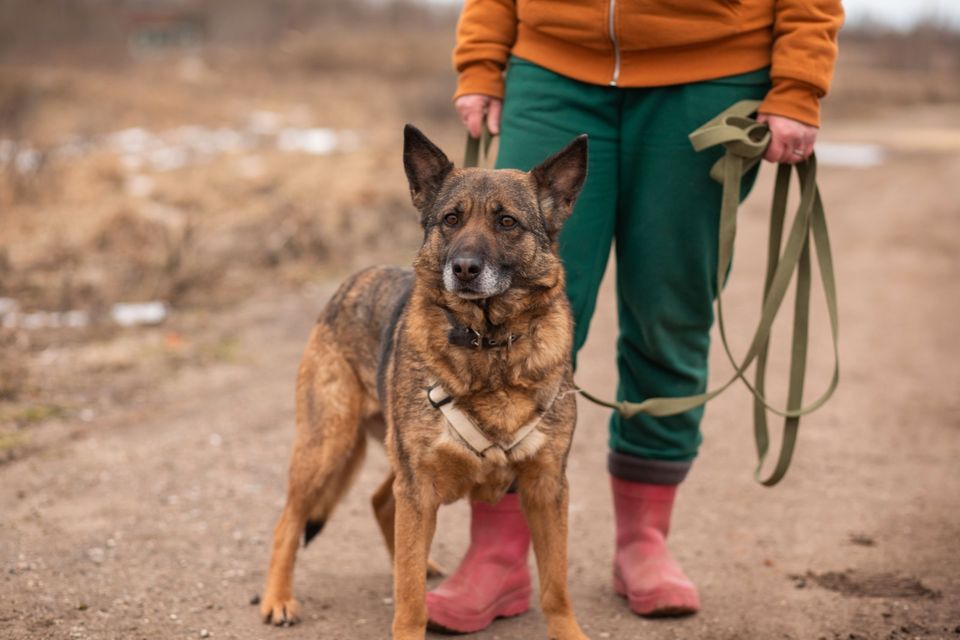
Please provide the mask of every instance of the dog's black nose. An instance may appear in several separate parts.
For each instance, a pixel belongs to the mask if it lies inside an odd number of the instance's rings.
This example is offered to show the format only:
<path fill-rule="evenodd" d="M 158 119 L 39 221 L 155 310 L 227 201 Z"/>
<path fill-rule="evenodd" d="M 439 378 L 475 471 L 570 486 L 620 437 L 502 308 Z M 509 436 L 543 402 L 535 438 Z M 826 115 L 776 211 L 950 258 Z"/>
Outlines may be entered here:
<path fill-rule="evenodd" d="M 476 278 L 482 270 L 483 264 L 482 260 L 478 256 L 471 254 L 460 254 L 452 259 L 452 266 L 454 273 L 459 280 L 463 282 L 469 282 Z"/>

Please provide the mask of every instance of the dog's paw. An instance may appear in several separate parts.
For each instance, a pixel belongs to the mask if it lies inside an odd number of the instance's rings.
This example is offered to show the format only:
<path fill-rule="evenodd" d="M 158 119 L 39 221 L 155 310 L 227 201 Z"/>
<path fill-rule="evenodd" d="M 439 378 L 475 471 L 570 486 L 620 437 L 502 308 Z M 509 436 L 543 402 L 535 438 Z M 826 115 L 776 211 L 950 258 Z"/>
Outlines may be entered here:
<path fill-rule="evenodd" d="M 443 568 L 431 559 L 428 559 L 427 568 L 427 579 L 438 578 L 443 577 L 446 573 Z"/>
<path fill-rule="evenodd" d="M 278 626 L 289 626 L 295 624 L 300 621 L 299 608 L 298 602 L 294 598 L 283 599 L 264 596 L 260 606 L 260 614 L 264 623 L 271 624 Z"/>
<path fill-rule="evenodd" d="M 548 621 L 548 636 L 550 640 L 590 640 L 586 634 L 581 630 L 575 619 L 563 619 L 561 620 L 552 620 Z"/>

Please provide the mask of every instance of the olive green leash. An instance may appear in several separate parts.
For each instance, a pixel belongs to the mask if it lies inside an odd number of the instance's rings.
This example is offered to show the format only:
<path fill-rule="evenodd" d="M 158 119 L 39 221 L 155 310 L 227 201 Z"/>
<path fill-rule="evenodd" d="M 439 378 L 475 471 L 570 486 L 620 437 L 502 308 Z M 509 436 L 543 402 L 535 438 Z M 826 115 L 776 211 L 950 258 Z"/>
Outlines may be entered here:
<path fill-rule="evenodd" d="M 482 166 L 481 159 L 485 165 L 487 159 L 493 138 L 485 123 L 481 128 L 481 134 L 479 138 L 473 138 L 468 132 L 464 158 L 463 167 L 467 168 L 478 167 Z"/>
<path fill-rule="evenodd" d="M 722 145 L 727 152 L 711 169 L 710 176 L 723 185 L 719 238 L 717 274 L 717 316 L 719 333 L 724 350 L 735 370 L 733 376 L 718 388 L 693 396 L 647 399 L 641 402 L 605 401 L 582 389 L 577 390 L 588 400 L 617 411 L 625 419 L 641 413 L 656 416 L 679 414 L 702 405 L 727 389 L 737 380 L 742 381 L 754 397 L 754 432 L 758 458 L 755 477 L 764 486 L 773 486 L 783 478 L 789 468 L 795 447 L 801 417 L 818 409 L 833 395 L 839 380 L 838 327 L 838 308 L 833 263 L 824 210 L 816 180 L 816 158 L 812 154 L 807 161 L 796 165 L 780 164 L 775 183 L 764 286 L 760 319 L 747 352 L 738 363 L 727 340 L 721 291 L 732 261 L 742 176 L 760 161 L 770 141 L 771 134 L 766 126 L 749 117 L 759 106 L 759 101 L 743 101 L 737 103 L 689 135 L 694 150 L 700 151 Z M 807 356 L 811 285 L 811 245 L 816 254 L 830 325 L 834 356 L 834 370 L 828 387 L 816 400 L 803 407 L 802 402 Z M 795 272 L 797 276 L 794 306 L 793 333 L 786 409 L 772 407 L 765 397 L 768 353 L 772 328 Z M 761 474 L 770 446 L 767 410 L 784 418 L 782 445 L 774 468 L 766 479 Z M 795 169 L 800 187 L 800 200 L 796 214 L 781 253 L 790 183 Z M 486 155 L 491 139 L 486 130 L 481 140 L 468 137 L 465 166 L 479 166 L 481 147 Z M 747 378 L 747 370 L 756 361 L 753 384 Z"/>

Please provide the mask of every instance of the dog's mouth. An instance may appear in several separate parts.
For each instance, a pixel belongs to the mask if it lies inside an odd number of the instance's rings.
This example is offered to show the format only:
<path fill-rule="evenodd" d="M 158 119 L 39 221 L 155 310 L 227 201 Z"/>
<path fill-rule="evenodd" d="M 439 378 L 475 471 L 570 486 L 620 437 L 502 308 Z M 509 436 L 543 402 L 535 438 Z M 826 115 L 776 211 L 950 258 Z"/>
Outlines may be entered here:
<path fill-rule="evenodd" d="M 471 300 L 476 300 L 485 299 L 498 294 L 490 294 L 478 292 L 474 291 L 463 289 L 451 292 L 459 297 L 464 299 Z"/>
<path fill-rule="evenodd" d="M 444 288 L 449 292 L 463 299 L 470 300 L 481 300 L 505 293 L 510 287 L 512 278 L 508 270 L 485 265 L 480 272 L 472 280 L 464 281 L 455 275 L 452 265 L 448 261 L 443 270 L 443 280 Z"/>

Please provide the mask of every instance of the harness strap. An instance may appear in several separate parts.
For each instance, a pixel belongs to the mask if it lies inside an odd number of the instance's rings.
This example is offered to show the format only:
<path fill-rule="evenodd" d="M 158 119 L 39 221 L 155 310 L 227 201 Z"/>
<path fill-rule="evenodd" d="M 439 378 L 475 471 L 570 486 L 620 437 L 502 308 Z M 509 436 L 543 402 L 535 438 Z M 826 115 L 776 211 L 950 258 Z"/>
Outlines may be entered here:
<path fill-rule="evenodd" d="M 535 431 L 545 415 L 556 399 L 558 393 L 555 391 L 546 409 L 518 430 L 510 442 L 505 445 L 493 440 L 464 412 L 456 407 L 454 399 L 438 382 L 427 389 L 427 397 L 432 406 L 442 412 L 452 430 L 457 434 L 476 455 L 483 457 L 490 448 L 499 448 L 505 453 L 509 453 Z"/>

